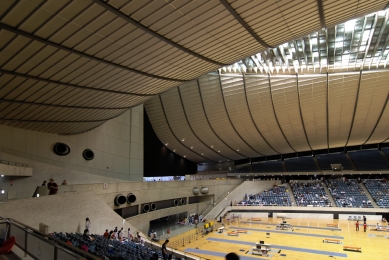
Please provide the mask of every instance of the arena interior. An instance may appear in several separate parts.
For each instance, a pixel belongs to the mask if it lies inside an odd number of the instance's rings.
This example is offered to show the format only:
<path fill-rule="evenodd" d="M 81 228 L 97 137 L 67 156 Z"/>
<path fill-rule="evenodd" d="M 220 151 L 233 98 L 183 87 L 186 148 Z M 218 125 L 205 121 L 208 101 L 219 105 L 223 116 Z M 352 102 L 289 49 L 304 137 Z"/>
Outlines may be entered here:
<path fill-rule="evenodd" d="M 1 0 L 0 8 L 0 260 L 21 259 L 58 260 L 89 259 L 153 260 L 162 259 L 221 260 L 231 251 L 242 260 L 267 259 L 387 259 L 389 204 L 389 69 L 389 2 L 381 0 L 108 0 Z"/>

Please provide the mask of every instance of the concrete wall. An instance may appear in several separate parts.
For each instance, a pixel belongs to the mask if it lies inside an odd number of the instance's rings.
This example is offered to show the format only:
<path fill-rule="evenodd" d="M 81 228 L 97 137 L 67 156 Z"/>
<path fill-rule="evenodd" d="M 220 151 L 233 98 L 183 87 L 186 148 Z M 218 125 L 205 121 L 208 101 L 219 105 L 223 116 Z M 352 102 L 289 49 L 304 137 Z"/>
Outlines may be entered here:
<path fill-rule="evenodd" d="M 240 186 L 235 189 L 230 193 L 217 205 L 207 214 L 208 219 L 209 218 L 214 218 L 218 215 L 225 209 L 230 206 L 230 203 L 238 202 L 242 200 L 243 200 L 245 194 L 256 194 L 265 190 L 265 189 L 269 189 L 273 187 L 274 182 L 277 182 L 278 185 L 281 184 L 281 181 L 244 181 Z M 218 201 L 220 200 L 215 200 Z"/>
<path fill-rule="evenodd" d="M 187 212 L 188 214 L 195 213 L 202 213 L 203 209 L 207 207 L 207 202 L 202 202 L 204 203 L 199 203 L 179 206 L 147 213 L 139 215 L 134 217 L 128 218 L 126 220 L 144 233 L 147 234 L 149 227 L 150 221 L 156 219 L 184 212 Z"/>
<path fill-rule="evenodd" d="M 0 151 L 8 154 L 62 168 L 86 173 L 132 181 L 141 181 L 143 177 L 143 105 L 140 105 L 127 111 L 119 117 L 108 121 L 102 125 L 92 130 L 85 133 L 74 135 L 59 135 L 33 131 L 0 125 Z M 70 154 L 66 156 L 57 156 L 52 151 L 52 147 L 57 142 L 62 142 L 67 144 L 71 150 Z M 90 161 L 86 161 L 82 156 L 82 151 L 87 148 L 92 149 L 95 155 L 94 159 Z"/>
<path fill-rule="evenodd" d="M 67 192 L 75 192 L 92 191 L 104 201 L 109 206 L 114 209 L 128 207 L 129 203 L 118 207 L 114 205 L 114 199 L 118 194 L 122 194 L 125 196 L 130 192 L 134 194 L 137 198 L 136 202 L 131 204 L 131 206 L 136 205 L 163 200 L 188 197 L 193 196 L 193 188 L 209 187 L 209 192 L 206 196 L 214 195 L 214 201 L 219 201 L 227 194 L 233 190 L 242 183 L 242 180 L 232 179 L 230 180 L 206 180 L 184 181 L 158 182 L 128 182 L 114 183 L 108 184 L 105 189 L 103 183 L 79 185 L 74 185 L 60 186 L 58 192 L 60 194 Z M 197 196 L 202 196 L 201 194 Z"/>
<path fill-rule="evenodd" d="M 8 176 L 0 177 L 0 190 L 5 190 L 4 194 L 0 194 L 0 202 L 6 201 L 9 199 L 18 199 L 31 198 L 33 195 L 37 186 L 41 185 L 44 180 L 48 181 L 52 177 L 59 186 L 63 180 L 67 180 L 68 184 L 79 183 L 111 183 L 119 181 L 113 178 L 81 172 L 47 164 L 1 152 L 0 153 L 0 157 L 2 160 L 6 160 L 14 162 L 19 162 L 27 164 L 33 171 L 32 177 L 12 177 Z"/>
<path fill-rule="evenodd" d="M 91 229 L 91 233 L 98 234 L 103 234 L 106 229 L 113 230 L 116 226 L 120 228 L 123 226 L 126 230 L 129 226 L 132 230 L 136 230 L 134 226 L 125 221 L 118 215 L 107 205 L 92 192 L 80 192 L 78 193 L 71 193 L 18 200 L 0 204 L 0 216 L 8 218 L 12 218 L 36 229 L 39 229 L 39 223 L 43 223 L 49 226 L 49 232 L 79 232 L 84 230 L 85 226 L 85 218 L 89 217 L 92 224 Z"/>

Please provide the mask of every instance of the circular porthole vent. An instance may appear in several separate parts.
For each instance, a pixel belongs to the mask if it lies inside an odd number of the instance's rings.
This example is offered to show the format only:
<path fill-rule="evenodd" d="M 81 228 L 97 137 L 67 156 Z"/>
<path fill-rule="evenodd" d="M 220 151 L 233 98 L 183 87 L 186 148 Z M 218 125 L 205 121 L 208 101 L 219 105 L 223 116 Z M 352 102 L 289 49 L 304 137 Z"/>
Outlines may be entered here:
<path fill-rule="evenodd" d="M 122 204 L 126 203 L 127 199 L 124 195 L 120 194 L 119 194 L 115 197 L 114 202 L 114 204 L 117 206 L 124 205 Z"/>
<path fill-rule="evenodd" d="M 61 156 L 65 156 L 69 154 L 70 152 L 70 150 L 69 146 L 64 143 L 62 143 L 58 142 L 54 144 L 53 148 L 53 152 L 57 155 Z"/>
<path fill-rule="evenodd" d="M 145 212 L 149 212 L 150 210 L 150 205 L 148 204 L 144 204 L 143 207 L 143 211 Z"/>
<path fill-rule="evenodd" d="M 94 157 L 94 152 L 90 149 L 85 149 L 82 154 L 83 158 L 86 160 L 92 160 Z"/>
<path fill-rule="evenodd" d="M 151 203 L 151 206 L 150 207 L 152 211 L 156 210 L 157 208 L 155 203 Z"/>
<path fill-rule="evenodd" d="M 193 192 L 194 195 L 199 195 L 200 191 L 201 190 L 197 187 L 194 187 L 192 192 Z"/>
<path fill-rule="evenodd" d="M 178 206 L 179 204 L 179 203 L 178 199 L 174 199 L 173 204 L 174 202 L 174 206 Z"/>
<path fill-rule="evenodd" d="M 136 196 L 134 194 L 130 193 L 127 195 L 127 203 L 129 203 L 130 204 L 135 202 L 136 200 Z"/>
<path fill-rule="evenodd" d="M 180 199 L 179 200 L 179 204 L 181 205 L 185 204 L 185 200 L 182 198 Z"/>

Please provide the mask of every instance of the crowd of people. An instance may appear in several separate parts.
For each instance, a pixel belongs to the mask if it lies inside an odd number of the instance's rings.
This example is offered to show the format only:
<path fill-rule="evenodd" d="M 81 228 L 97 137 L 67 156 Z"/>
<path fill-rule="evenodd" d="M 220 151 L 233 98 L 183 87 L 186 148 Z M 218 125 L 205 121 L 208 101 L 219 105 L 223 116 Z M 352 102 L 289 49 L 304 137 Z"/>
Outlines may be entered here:
<path fill-rule="evenodd" d="M 305 205 L 319 206 L 332 207 L 332 204 L 327 195 L 323 187 L 319 181 L 313 182 L 300 182 L 291 181 L 290 184 L 298 207 L 299 206 L 307 206 Z"/>
<path fill-rule="evenodd" d="M 181 218 L 179 219 L 177 224 L 178 224 L 186 226 L 193 226 L 197 227 L 197 224 L 203 222 L 207 221 L 206 220 L 203 216 L 202 213 L 198 214 L 189 215 L 185 218 Z"/>

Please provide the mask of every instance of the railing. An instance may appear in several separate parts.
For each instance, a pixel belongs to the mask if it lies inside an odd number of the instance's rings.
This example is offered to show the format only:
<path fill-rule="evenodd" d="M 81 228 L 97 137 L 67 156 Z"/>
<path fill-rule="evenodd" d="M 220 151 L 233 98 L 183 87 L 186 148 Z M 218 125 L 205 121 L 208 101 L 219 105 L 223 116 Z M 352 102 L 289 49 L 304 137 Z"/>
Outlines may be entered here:
<path fill-rule="evenodd" d="M 15 166 L 28 167 L 28 164 L 13 162 L 12 161 L 0 160 L 1 165 L 2 164 L 11 165 Z"/>
<path fill-rule="evenodd" d="M 193 260 L 210 260 L 209 258 L 201 257 L 196 255 L 192 253 L 188 253 L 183 251 L 177 250 L 176 248 L 183 246 L 178 244 L 180 243 L 176 243 L 174 242 L 181 241 L 181 239 L 178 240 L 173 242 L 169 242 L 168 246 L 167 247 L 167 252 L 174 255 L 174 256 L 186 259 Z M 146 241 L 145 244 L 145 245 L 150 247 L 154 249 L 161 249 L 161 245 L 157 243 L 153 242 Z M 190 243 L 190 241 L 193 241 L 196 239 L 193 239 L 186 243 Z M 196 234 L 192 234 L 188 236 L 191 236 Z"/>
<path fill-rule="evenodd" d="M 70 246 L 63 242 L 50 236 L 46 235 L 31 227 L 12 219 L 8 219 L 0 217 L 0 234 L 5 236 L 1 238 L 7 239 L 13 235 L 16 239 L 15 245 L 19 247 L 27 255 L 28 255 L 34 259 L 39 260 L 51 259 L 56 260 L 96 260 L 101 259 L 82 250 L 76 247 Z"/>

